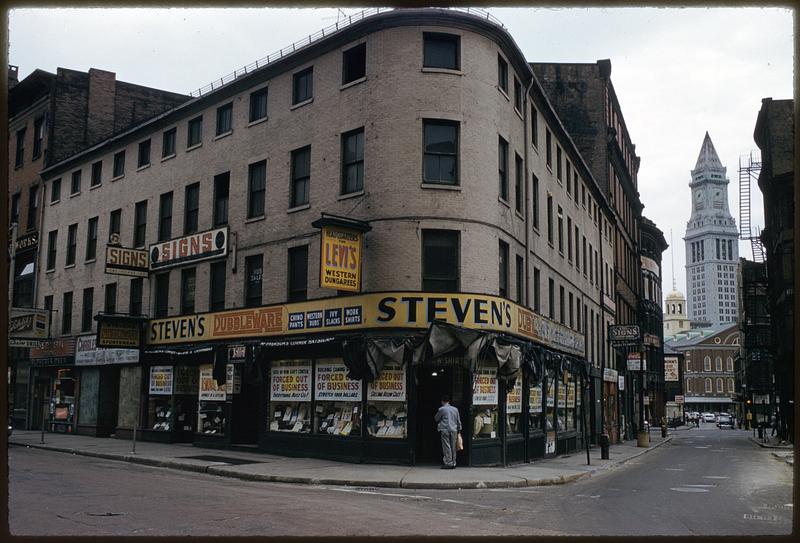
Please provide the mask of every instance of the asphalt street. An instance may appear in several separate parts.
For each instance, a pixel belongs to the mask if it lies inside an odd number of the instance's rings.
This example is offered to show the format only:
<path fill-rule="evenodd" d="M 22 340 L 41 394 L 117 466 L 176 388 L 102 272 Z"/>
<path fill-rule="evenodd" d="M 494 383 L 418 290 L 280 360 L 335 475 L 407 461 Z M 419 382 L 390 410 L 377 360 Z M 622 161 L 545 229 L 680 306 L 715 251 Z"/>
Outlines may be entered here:
<path fill-rule="evenodd" d="M 791 467 L 749 441 L 746 431 L 720 430 L 708 424 L 699 429 L 675 432 L 673 441 L 612 470 L 565 485 L 512 489 L 459 490 L 417 490 L 295 485 L 246 481 L 19 447 L 9 448 L 9 521 L 12 535 L 231 535 L 316 536 L 449 535 L 790 535 L 793 509 Z"/>

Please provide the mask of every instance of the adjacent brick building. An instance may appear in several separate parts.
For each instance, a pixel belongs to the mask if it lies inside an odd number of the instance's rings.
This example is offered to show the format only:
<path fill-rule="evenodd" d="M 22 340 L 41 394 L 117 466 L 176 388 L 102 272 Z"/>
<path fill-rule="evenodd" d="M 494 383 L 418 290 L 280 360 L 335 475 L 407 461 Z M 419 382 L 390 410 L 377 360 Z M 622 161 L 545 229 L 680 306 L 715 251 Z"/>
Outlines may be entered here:
<path fill-rule="evenodd" d="M 513 462 L 577 448 L 585 434 L 579 411 L 591 401 L 580 375 L 588 363 L 597 377 L 601 365 L 616 371 L 617 360 L 609 356 L 603 332 L 613 321 L 614 221 L 609 201 L 506 29 L 487 19 L 448 10 L 396 10 L 367 17 L 233 80 L 228 84 L 46 167 L 43 174 L 48 189 L 75 174 L 94 179 L 86 191 L 47 205 L 43 223 L 45 259 L 40 267 L 37 303 L 76 309 L 53 328 L 56 336 L 78 338 L 94 333 L 96 315 L 145 315 L 150 318 L 143 364 L 122 364 L 112 371 L 73 368 L 76 394 L 66 403 L 74 431 L 97 429 L 97 410 L 82 401 L 116 387 L 118 416 L 111 429 L 120 436 L 132 429 L 141 390 L 145 438 L 257 444 L 264 450 L 349 458 L 419 462 L 434 458 L 427 415 L 441 392 L 451 393 L 467 424 L 465 461 L 474 464 Z M 350 380 L 355 400 L 327 404 L 320 384 L 328 373 L 356 375 L 351 344 L 364 341 L 379 360 L 405 363 L 391 374 L 403 396 L 391 405 L 376 402 L 372 378 Z M 360 295 L 321 287 L 322 265 L 331 266 L 331 245 L 322 246 L 319 219 L 346 232 L 364 229 Z M 481 336 L 511 343 L 511 359 L 501 347 L 482 351 L 476 367 L 474 355 L 456 348 L 443 358 L 411 351 L 434 320 L 460 325 Z M 150 264 L 145 277 L 130 279 L 104 273 L 105 246 L 119 243 L 123 249 L 148 249 Z M 233 384 L 224 403 L 214 404 L 205 387 L 224 359 L 248 362 L 228 365 Z M 185 247 L 206 233 L 217 245 L 201 262 L 201 249 L 165 266 L 166 246 Z M 501 359 L 524 366 L 507 394 L 494 375 L 503 369 Z M 308 376 L 315 398 L 298 390 L 297 402 L 284 399 L 286 378 L 303 384 Z M 352 408 L 343 427 L 319 416 Z M 190 387 L 179 392 L 178 374 L 185 375 Z M 171 383 L 163 404 L 161 381 Z M 380 363 L 373 378 L 387 380 Z M 442 345 L 431 339 L 433 353 Z"/>

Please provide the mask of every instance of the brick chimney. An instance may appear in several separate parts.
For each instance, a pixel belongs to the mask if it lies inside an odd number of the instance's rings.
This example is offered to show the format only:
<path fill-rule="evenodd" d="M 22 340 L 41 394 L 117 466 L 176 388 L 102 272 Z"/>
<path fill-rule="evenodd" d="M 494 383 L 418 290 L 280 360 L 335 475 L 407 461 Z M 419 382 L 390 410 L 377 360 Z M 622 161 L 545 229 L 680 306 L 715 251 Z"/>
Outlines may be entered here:
<path fill-rule="evenodd" d="M 19 82 L 18 77 L 18 66 L 8 64 L 8 88 L 9 90 L 15 86 Z"/>
<path fill-rule="evenodd" d="M 89 68 L 89 82 L 87 126 L 86 130 L 87 138 L 86 144 L 89 145 L 113 135 L 114 123 L 116 83 L 115 73 L 107 71 Z"/>

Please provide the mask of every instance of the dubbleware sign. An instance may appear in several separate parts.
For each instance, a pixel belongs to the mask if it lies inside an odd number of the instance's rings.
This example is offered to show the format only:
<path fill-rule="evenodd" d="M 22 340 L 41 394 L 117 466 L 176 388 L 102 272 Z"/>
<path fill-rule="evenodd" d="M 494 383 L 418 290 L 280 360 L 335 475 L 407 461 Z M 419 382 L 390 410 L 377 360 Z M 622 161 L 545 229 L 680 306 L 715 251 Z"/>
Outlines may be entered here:
<path fill-rule="evenodd" d="M 201 341 L 237 339 L 323 332 L 332 332 L 371 328 L 427 328 L 430 323 L 437 320 L 469 328 L 506 333 L 532 340 L 583 357 L 585 346 L 583 335 L 543 317 L 504 298 L 480 294 L 405 292 L 385 292 L 352 296 L 327 298 L 311 301 L 152 320 L 148 322 L 147 343 L 151 345 L 173 344 Z"/>
<path fill-rule="evenodd" d="M 228 228 L 224 227 L 193 234 L 149 245 L 150 270 L 158 270 L 194 262 L 227 256 L 228 246 Z"/>

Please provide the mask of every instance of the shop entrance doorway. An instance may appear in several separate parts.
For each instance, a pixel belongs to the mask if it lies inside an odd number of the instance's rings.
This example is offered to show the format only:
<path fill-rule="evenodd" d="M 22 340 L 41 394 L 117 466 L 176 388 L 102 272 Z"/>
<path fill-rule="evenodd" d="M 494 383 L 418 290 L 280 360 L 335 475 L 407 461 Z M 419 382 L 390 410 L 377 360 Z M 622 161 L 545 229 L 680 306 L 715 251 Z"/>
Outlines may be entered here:
<path fill-rule="evenodd" d="M 37 430 L 41 428 L 49 410 L 51 382 L 49 377 L 39 377 L 35 378 L 35 383 L 31 400 L 30 413 L 31 413 L 30 430 Z"/>
<path fill-rule="evenodd" d="M 234 395 L 232 403 L 231 430 L 231 440 L 233 445 L 256 445 L 258 441 L 259 399 L 260 386 L 251 380 L 243 380 L 241 387 L 241 393 Z"/>
<path fill-rule="evenodd" d="M 417 368 L 416 419 L 416 432 L 415 455 L 417 464 L 440 464 L 442 460 L 441 440 L 434 417 L 441 404 L 441 398 L 445 393 L 451 397 L 451 404 L 459 409 L 463 427 L 467 411 L 464 399 L 464 392 L 465 370 L 457 367 L 441 367 L 429 366 Z M 466 457 L 462 451 L 459 455 L 459 465 L 463 461 L 461 457 Z"/>

